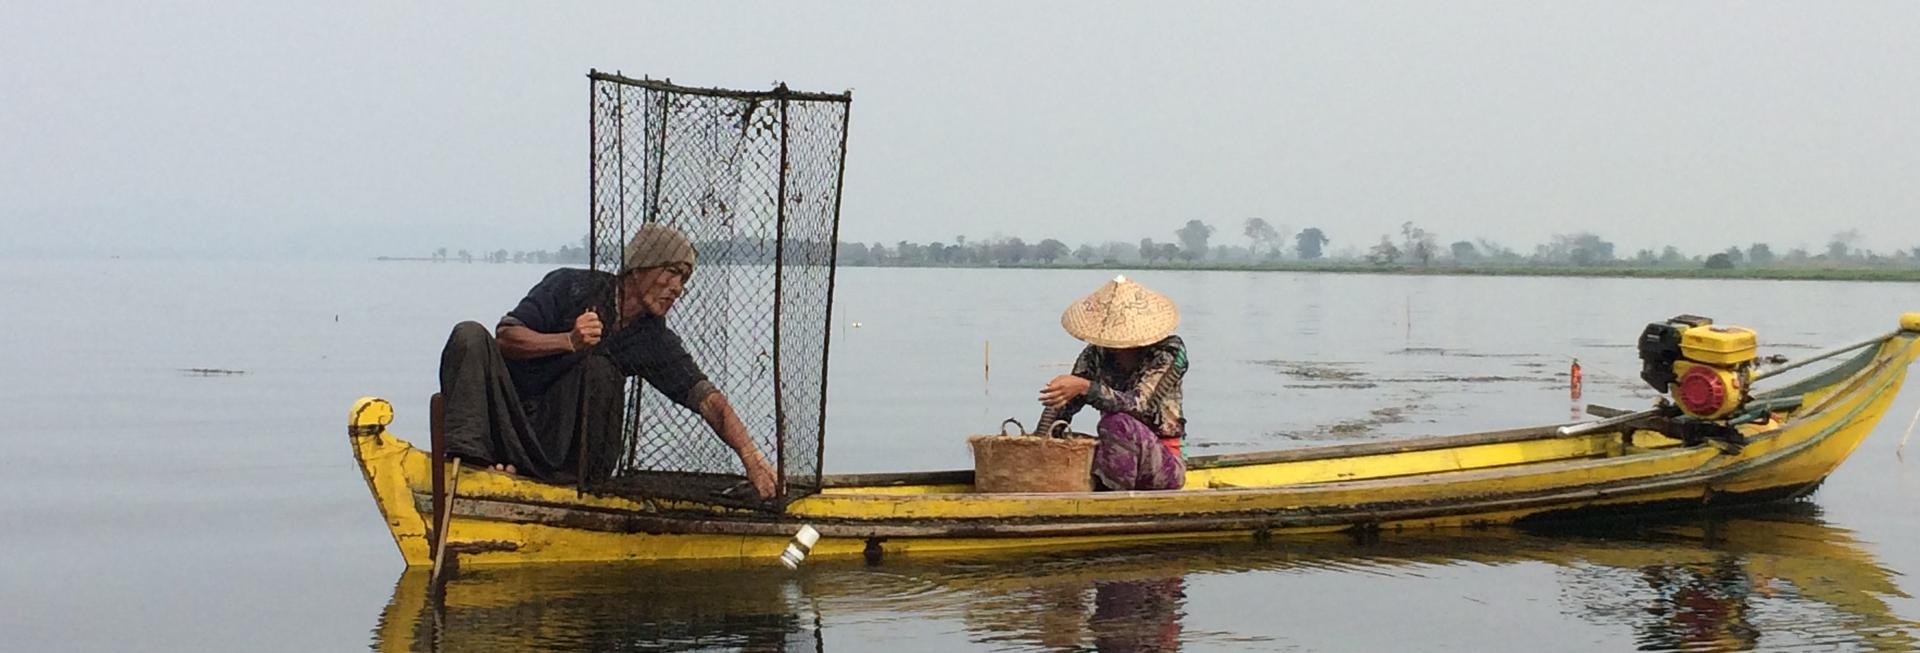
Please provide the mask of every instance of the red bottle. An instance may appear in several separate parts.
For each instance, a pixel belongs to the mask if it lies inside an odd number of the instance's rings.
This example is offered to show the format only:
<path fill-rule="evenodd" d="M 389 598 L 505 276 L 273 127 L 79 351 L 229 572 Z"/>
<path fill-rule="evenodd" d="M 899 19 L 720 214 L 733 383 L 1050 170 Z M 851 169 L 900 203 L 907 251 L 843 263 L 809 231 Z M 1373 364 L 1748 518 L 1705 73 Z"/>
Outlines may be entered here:
<path fill-rule="evenodd" d="M 1570 399 L 1575 400 L 1580 400 L 1582 393 L 1582 370 L 1576 358 L 1571 364 L 1570 373 L 1571 384 L 1570 389 Z"/>

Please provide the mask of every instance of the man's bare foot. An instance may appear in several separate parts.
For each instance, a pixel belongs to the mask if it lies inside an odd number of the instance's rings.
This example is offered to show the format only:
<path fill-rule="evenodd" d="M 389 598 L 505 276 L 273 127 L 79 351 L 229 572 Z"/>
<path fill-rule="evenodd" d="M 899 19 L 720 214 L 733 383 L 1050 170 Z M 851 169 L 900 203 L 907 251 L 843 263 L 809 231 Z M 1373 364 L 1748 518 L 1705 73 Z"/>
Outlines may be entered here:
<path fill-rule="evenodd" d="M 496 464 L 491 467 L 492 470 L 502 472 L 509 474 L 513 474 L 517 471 L 514 466 L 510 464 Z"/>

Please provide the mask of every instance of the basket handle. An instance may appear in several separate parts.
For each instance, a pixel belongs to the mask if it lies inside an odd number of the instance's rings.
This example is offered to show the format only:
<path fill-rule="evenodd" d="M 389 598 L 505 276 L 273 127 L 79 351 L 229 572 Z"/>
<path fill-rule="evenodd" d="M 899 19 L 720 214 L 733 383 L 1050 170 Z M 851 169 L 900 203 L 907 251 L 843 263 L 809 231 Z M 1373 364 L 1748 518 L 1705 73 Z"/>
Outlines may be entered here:
<path fill-rule="evenodd" d="M 1065 420 L 1056 420 L 1046 427 L 1046 435 L 1055 438 L 1065 438 L 1069 436 L 1071 426 L 1069 422 Z"/>
<path fill-rule="evenodd" d="M 1005 436 L 1011 435 L 1006 431 L 1007 425 L 1011 425 L 1018 429 L 1013 435 L 1019 435 L 1028 433 L 1025 428 L 1017 419 L 1010 418 L 1003 421 L 1000 428 L 1000 435 Z"/>

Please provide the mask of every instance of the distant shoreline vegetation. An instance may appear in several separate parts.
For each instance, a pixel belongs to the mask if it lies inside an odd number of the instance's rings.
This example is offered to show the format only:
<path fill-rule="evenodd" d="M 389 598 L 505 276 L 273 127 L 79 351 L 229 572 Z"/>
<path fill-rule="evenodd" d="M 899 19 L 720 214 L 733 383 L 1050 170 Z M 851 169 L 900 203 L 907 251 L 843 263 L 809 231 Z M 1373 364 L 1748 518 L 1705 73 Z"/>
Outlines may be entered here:
<path fill-rule="evenodd" d="M 858 264 L 841 260 L 842 267 L 967 268 L 1042 270 L 1119 270 L 1277 272 L 1451 276 L 1501 276 L 1696 279 L 1807 280 L 1920 282 L 1920 268 L 1751 267 L 1724 269 L 1641 267 L 1626 265 L 1586 267 L 1520 264 L 1514 265 L 1465 265 L 1437 262 L 1430 265 L 1384 265 L 1331 261 L 1317 264 L 1292 262 L 1270 263 L 1161 262 L 1150 264 L 1139 262 L 1056 263 L 1032 262 L 1017 264 Z"/>
<path fill-rule="evenodd" d="M 542 250 L 524 250 L 512 251 L 501 249 L 477 254 L 464 249 L 451 251 L 443 246 L 427 255 L 418 257 L 386 256 L 375 257 L 376 261 L 405 261 L 509 263 L 526 263 L 567 265 L 571 264 L 584 265 L 588 260 L 588 249 L 564 245 L 554 251 Z"/>
<path fill-rule="evenodd" d="M 1881 252 L 1860 247 L 1861 236 L 1855 229 L 1834 234 L 1824 249 L 1813 253 L 1802 247 L 1779 252 L 1765 242 L 1689 255 L 1674 245 L 1621 256 L 1612 242 L 1590 232 L 1555 235 L 1549 242 L 1533 246 L 1529 254 L 1487 239 L 1458 240 L 1442 246 L 1440 237 L 1407 221 L 1396 234 L 1383 235 L 1364 250 L 1352 245 L 1330 252 L 1333 239 L 1320 227 L 1307 227 L 1296 232 L 1252 217 L 1241 224 L 1241 243 L 1215 244 L 1216 227 L 1194 219 L 1172 233 L 1176 240 L 1165 243 L 1149 238 L 1072 246 L 1053 238 L 1031 243 L 1015 236 L 973 242 L 957 236 L 952 243 L 839 243 L 838 264 L 853 267 L 988 267 L 1030 269 L 1124 269 L 1309 272 L 1430 275 L 1901 281 L 1920 281 L 1920 246 Z"/>
<path fill-rule="evenodd" d="M 1397 235 L 1383 235 L 1365 251 L 1350 245 L 1338 251 L 1328 251 L 1334 241 L 1320 228 L 1310 226 L 1288 236 L 1290 230 L 1253 217 L 1241 225 L 1245 244 L 1214 244 L 1217 228 L 1197 219 L 1172 232 L 1177 242 L 1161 242 L 1148 238 L 1072 246 L 1051 237 L 1031 244 L 1016 236 L 971 241 L 960 235 L 951 242 L 837 243 L 837 264 L 849 267 L 1064 269 L 1140 269 L 1210 271 L 1261 271 L 1430 275 L 1809 280 L 1920 281 L 1920 246 L 1883 252 L 1857 246 L 1863 238 L 1854 230 L 1836 233 L 1820 252 L 1795 247 L 1779 254 L 1767 242 L 1690 255 L 1673 245 L 1620 257 L 1610 241 L 1589 232 L 1556 235 L 1527 254 L 1487 239 L 1459 240 L 1442 247 L 1438 236 L 1407 222 Z M 569 245 L 554 250 L 473 252 L 441 248 L 424 257 L 378 257 L 385 260 L 585 265 L 588 249 Z M 700 242 L 701 250 L 751 259 L 768 254 L 770 242 Z"/>

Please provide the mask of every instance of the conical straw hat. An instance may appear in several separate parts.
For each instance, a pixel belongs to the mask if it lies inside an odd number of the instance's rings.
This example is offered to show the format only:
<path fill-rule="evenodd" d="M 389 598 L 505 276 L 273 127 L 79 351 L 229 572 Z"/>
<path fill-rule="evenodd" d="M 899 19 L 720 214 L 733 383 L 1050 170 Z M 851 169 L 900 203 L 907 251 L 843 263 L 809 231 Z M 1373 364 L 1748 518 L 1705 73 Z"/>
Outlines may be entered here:
<path fill-rule="evenodd" d="M 1179 311 L 1170 299 L 1120 275 L 1087 296 L 1073 303 L 1062 313 L 1061 324 L 1070 335 L 1095 346 L 1116 349 L 1136 348 L 1153 344 L 1172 334 L 1179 324 Z"/>

